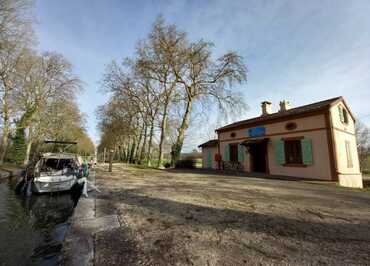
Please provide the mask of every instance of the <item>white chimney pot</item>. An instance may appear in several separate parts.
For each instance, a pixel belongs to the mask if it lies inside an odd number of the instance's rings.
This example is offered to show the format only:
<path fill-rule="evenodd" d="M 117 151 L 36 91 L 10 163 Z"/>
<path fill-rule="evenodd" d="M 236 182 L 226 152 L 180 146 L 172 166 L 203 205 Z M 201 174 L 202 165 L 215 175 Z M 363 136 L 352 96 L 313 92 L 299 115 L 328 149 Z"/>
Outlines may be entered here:
<path fill-rule="evenodd" d="M 291 109 L 291 106 L 289 101 L 285 100 L 281 101 L 280 100 L 279 106 L 280 104 L 280 112 L 283 112 L 288 110 Z"/>
<path fill-rule="evenodd" d="M 262 112 L 262 116 L 271 114 L 272 112 L 272 103 L 268 101 L 265 101 L 261 103 Z"/>

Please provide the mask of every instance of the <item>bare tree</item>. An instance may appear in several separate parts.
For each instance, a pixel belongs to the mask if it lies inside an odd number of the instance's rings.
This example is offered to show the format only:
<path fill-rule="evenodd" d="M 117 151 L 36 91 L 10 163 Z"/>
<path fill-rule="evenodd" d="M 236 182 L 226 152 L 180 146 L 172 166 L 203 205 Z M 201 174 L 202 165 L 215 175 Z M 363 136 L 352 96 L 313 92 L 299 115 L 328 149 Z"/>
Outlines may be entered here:
<path fill-rule="evenodd" d="M 368 160 L 370 155 L 370 131 L 368 127 L 364 124 L 362 122 L 358 121 L 356 124 L 356 129 L 357 147 L 359 156 L 360 166 L 362 170 L 367 169 L 365 168 L 369 166 L 368 164 Z"/>
<path fill-rule="evenodd" d="M 126 59 L 120 66 L 114 62 L 107 67 L 102 83 L 106 91 L 112 95 L 108 105 L 100 108 L 99 116 L 101 120 L 100 125 L 101 132 L 105 132 L 106 128 L 115 128 L 119 136 L 112 138 L 116 142 L 114 145 L 119 147 L 130 146 L 130 161 L 134 161 L 142 163 L 146 160 L 149 164 L 151 159 L 149 155 L 152 145 L 154 126 L 154 122 L 158 113 L 159 106 L 158 95 L 155 94 L 150 82 L 142 76 L 137 67 L 136 62 Z M 117 128 L 113 123 L 118 123 L 125 126 Z M 129 136 L 133 139 L 128 140 L 127 136 Z M 115 111 L 110 107 L 114 105 Z M 103 134 L 110 134 L 111 131 Z"/>
<path fill-rule="evenodd" d="M 83 119 L 75 101 L 76 94 L 81 88 L 79 79 L 73 74 L 71 65 L 63 56 L 56 53 L 48 53 L 40 54 L 32 50 L 34 42 L 34 36 L 32 28 L 33 20 L 33 0 L 0 0 L 0 96 L 1 140 L 0 163 L 2 163 L 8 151 L 8 142 L 12 143 L 13 150 L 17 151 L 17 162 L 21 162 L 18 157 L 24 158 L 24 164 L 28 161 L 33 144 L 39 144 L 42 137 L 58 138 L 80 139 L 89 150 L 93 150 L 93 144 L 87 135 L 83 125 Z M 86 149 L 79 146 L 76 150 L 86 153 Z M 26 150 L 21 150 L 16 147 L 19 143 Z M 11 142 L 8 138 L 13 134 Z"/>
<path fill-rule="evenodd" d="M 121 135 L 131 136 L 133 140 L 125 139 L 127 144 L 134 146 L 134 157 L 148 158 L 149 163 L 152 157 L 152 141 L 155 135 L 154 130 L 157 126 L 159 130 L 159 141 L 157 166 L 161 166 L 164 158 L 164 150 L 168 142 L 172 144 L 172 163 L 179 159 L 186 132 L 189 126 L 194 105 L 206 105 L 216 103 L 222 113 L 226 113 L 230 110 L 238 111 L 245 106 L 240 95 L 233 90 L 232 84 L 246 82 L 246 68 L 241 57 L 234 52 L 230 52 L 214 60 L 211 53 L 212 43 L 201 41 L 189 43 L 185 33 L 178 30 L 176 26 L 165 24 L 163 17 L 158 17 L 154 24 L 152 30 L 146 39 L 139 42 L 137 46 L 135 57 L 128 59 L 120 66 L 114 63 L 108 68 L 103 80 L 103 85 L 112 96 L 110 102 L 121 101 L 120 107 L 125 117 L 130 117 L 130 124 Z M 113 113 L 105 112 L 101 119 L 101 131 L 107 135 L 113 131 L 106 132 L 107 128 L 114 127 L 110 124 L 103 124 L 109 116 L 114 117 Z"/>
<path fill-rule="evenodd" d="M 16 82 L 16 78 L 17 68 L 21 54 L 13 45 L 9 45 L 8 49 L 0 49 L 0 81 L 1 103 L 1 115 L 2 129 L 1 146 L 0 163 L 2 163 L 4 159 L 5 155 L 7 151 L 8 141 L 9 136 L 11 127 L 11 120 L 15 112 L 13 102 L 14 91 L 17 85 Z M 3 47 L 6 45 L 2 45 Z"/>
<path fill-rule="evenodd" d="M 212 44 L 204 41 L 199 42 L 190 44 L 189 46 L 184 48 L 177 61 L 172 61 L 172 68 L 178 81 L 182 86 L 185 105 L 185 110 L 183 116 L 181 125 L 178 129 L 178 137 L 172 149 L 172 165 L 179 159 L 185 136 L 185 133 L 189 126 L 191 113 L 192 113 L 193 107 L 195 101 L 213 100 L 218 104 L 220 111 L 224 112 L 231 109 L 238 111 L 245 106 L 239 94 L 233 92 L 231 87 L 234 82 L 241 83 L 246 81 L 246 76 L 247 70 L 244 64 L 241 56 L 234 52 L 230 52 L 213 61 L 211 50 Z"/>
<path fill-rule="evenodd" d="M 2 163 L 7 152 L 8 142 L 11 126 L 11 122 L 16 111 L 13 102 L 14 91 L 17 86 L 17 70 L 19 63 L 22 59 L 26 47 L 28 47 L 33 38 L 31 23 L 32 22 L 30 12 L 32 4 L 32 1 L 24 0 L 0 0 L 0 93 L 1 101 L 0 105 L 2 130 L 0 158 L 0 163 Z"/>
<path fill-rule="evenodd" d="M 147 42 L 141 42 L 138 48 L 138 66 L 141 72 L 146 78 L 158 83 L 158 93 L 161 104 L 160 138 L 158 159 L 157 166 L 161 166 L 163 159 L 163 150 L 167 131 L 168 117 L 170 111 L 171 105 L 176 97 L 177 81 L 176 77 L 171 69 L 171 61 L 178 57 L 179 53 L 186 42 L 186 34 L 177 30 L 176 25 L 165 25 L 163 18 L 159 17 L 155 22 Z"/>
<path fill-rule="evenodd" d="M 32 8 L 34 4 L 32 0 L 0 0 L 0 49 L 3 49 L 11 43 L 17 43 L 21 45 L 28 44 L 33 40 L 33 32 L 32 27 L 33 17 Z"/>
<path fill-rule="evenodd" d="M 17 130 L 27 131 L 27 147 L 24 161 L 25 165 L 29 159 L 31 148 L 34 138 L 34 128 L 33 124 L 37 124 L 37 119 L 44 108 L 51 102 L 63 101 L 65 99 L 73 99 L 75 95 L 81 88 L 81 82 L 72 72 L 72 68 L 70 64 L 64 57 L 59 54 L 53 53 L 44 53 L 43 56 L 29 50 L 22 59 L 18 69 L 19 82 L 15 97 L 15 105 L 18 106 L 18 116 L 16 120 L 16 126 Z"/>

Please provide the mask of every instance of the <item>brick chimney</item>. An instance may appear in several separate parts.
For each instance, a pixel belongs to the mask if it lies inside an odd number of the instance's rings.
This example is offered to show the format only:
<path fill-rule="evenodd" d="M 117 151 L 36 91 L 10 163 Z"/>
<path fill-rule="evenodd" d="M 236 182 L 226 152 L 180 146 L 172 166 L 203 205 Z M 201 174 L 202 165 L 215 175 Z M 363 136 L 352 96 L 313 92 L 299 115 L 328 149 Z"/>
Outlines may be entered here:
<path fill-rule="evenodd" d="M 286 111 L 292 108 L 291 107 L 291 106 L 289 101 L 285 100 L 281 101 L 280 100 L 279 106 L 280 104 L 280 110 L 278 111 L 282 112 Z"/>
<path fill-rule="evenodd" d="M 268 115 L 272 113 L 272 103 L 268 101 L 263 101 L 261 104 L 262 112 L 262 116 Z"/>

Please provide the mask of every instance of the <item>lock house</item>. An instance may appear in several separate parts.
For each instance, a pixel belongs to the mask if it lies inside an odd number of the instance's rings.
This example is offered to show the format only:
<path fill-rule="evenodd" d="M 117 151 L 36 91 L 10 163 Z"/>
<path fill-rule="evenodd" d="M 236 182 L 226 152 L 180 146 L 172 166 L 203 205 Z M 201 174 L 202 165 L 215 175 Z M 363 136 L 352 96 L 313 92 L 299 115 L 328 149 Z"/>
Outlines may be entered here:
<path fill-rule="evenodd" d="M 336 181 L 343 186 L 362 188 L 362 176 L 360 171 L 355 134 L 355 119 L 345 100 L 341 97 L 330 99 L 294 108 L 291 107 L 288 101 L 281 101 L 279 111 L 272 113 L 272 103 L 267 101 L 261 103 L 262 111 L 261 116 L 233 123 L 217 129 L 218 138 L 201 144 L 204 168 L 241 170 L 242 171 L 264 173 L 268 175 L 276 175 L 310 179 Z"/>

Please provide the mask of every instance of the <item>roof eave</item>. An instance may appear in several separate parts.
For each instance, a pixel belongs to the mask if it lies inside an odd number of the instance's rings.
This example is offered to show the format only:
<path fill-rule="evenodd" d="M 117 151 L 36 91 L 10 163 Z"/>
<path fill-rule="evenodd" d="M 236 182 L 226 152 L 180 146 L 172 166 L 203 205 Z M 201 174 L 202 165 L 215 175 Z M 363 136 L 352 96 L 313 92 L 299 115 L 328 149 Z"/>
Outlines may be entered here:
<path fill-rule="evenodd" d="M 340 98 L 335 101 L 331 103 L 330 102 L 330 107 L 331 107 L 340 102 L 342 102 L 345 106 L 348 112 L 351 116 L 354 122 L 356 122 L 356 119 L 348 105 L 342 96 Z"/>
<path fill-rule="evenodd" d="M 270 118 L 265 119 L 265 120 L 250 122 L 238 124 L 234 126 L 227 126 L 220 128 L 216 129 L 215 132 L 218 133 L 228 131 L 236 128 L 243 127 L 254 126 L 273 123 L 273 121 L 278 120 L 284 120 L 285 118 L 304 117 L 313 115 L 318 113 L 322 113 L 328 110 L 331 106 L 331 104 L 322 107 L 315 110 L 308 111 L 303 113 L 293 114 L 287 114 L 283 116 Z"/>
<path fill-rule="evenodd" d="M 198 148 L 206 147 L 210 147 L 217 146 L 218 142 L 218 141 L 217 139 L 213 140 L 212 141 L 214 142 L 208 141 L 199 145 L 198 144 Z"/>

